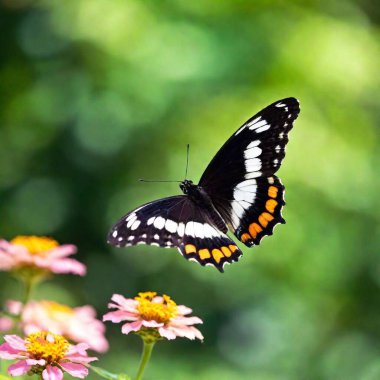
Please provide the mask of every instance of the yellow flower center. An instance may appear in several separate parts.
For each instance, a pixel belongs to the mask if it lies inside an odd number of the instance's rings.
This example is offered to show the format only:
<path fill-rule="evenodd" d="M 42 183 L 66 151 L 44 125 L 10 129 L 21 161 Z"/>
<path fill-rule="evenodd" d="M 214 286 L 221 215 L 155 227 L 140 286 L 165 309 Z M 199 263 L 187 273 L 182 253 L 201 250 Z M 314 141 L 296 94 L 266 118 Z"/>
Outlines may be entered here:
<path fill-rule="evenodd" d="M 177 304 L 168 296 L 164 294 L 161 300 L 154 299 L 158 293 L 155 292 L 141 292 L 134 299 L 139 302 L 137 309 L 139 313 L 143 319 L 148 321 L 153 320 L 159 323 L 168 323 L 171 319 L 177 315 Z"/>
<path fill-rule="evenodd" d="M 74 314 L 74 310 L 68 306 L 57 303 L 53 301 L 41 301 L 41 305 L 45 308 L 50 317 L 53 318 L 57 317 L 62 314 L 70 315 Z"/>
<path fill-rule="evenodd" d="M 69 343 L 63 336 L 46 332 L 36 332 L 38 333 L 33 333 L 27 336 L 25 340 L 26 342 L 26 348 L 31 358 L 39 360 L 40 359 L 45 359 L 49 363 L 56 363 L 63 359 L 69 347 Z"/>
<path fill-rule="evenodd" d="M 29 236 L 18 236 L 10 241 L 12 244 L 25 246 L 29 252 L 29 253 L 33 255 L 44 256 L 46 252 L 55 248 L 59 246 L 58 242 L 53 239 L 47 237 Z"/>

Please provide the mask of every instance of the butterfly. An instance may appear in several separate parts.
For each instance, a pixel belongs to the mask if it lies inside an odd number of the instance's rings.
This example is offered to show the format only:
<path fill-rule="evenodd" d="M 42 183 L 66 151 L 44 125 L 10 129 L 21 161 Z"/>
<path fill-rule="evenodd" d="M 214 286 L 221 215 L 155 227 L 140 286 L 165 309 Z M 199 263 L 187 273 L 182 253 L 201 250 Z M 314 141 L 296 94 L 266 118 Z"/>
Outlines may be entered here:
<path fill-rule="evenodd" d="M 280 223 L 285 223 L 281 213 L 284 203 L 284 186 L 275 174 L 280 167 L 285 154 L 285 147 L 288 141 L 288 134 L 300 112 L 299 103 L 295 98 L 286 98 L 271 104 L 245 122 L 227 141 L 217 153 L 204 172 L 197 186 L 187 178 L 179 184 L 184 194 L 165 198 L 147 203 L 123 216 L 112 228 L 108 236 L 108 243 L 118 247 L 146 244 L 168 248 L 175 247 L 186 259 L 198 262 L 201 266 L 210 265 L 223 272 L 225 264 L 235 262 L 242 256 L 242 252 L 236 244 L 227 234 L 229 230 L 243 243 L 248 247 L 259 244 L 263 236 L 272 235 L 274 227 Z"/>

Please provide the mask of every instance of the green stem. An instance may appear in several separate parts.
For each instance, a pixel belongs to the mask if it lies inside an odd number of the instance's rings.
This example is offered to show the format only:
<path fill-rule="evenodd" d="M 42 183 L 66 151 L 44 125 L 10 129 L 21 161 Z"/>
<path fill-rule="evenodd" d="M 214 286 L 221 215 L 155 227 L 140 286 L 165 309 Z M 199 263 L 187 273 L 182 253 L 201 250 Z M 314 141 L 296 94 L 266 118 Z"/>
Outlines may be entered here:
<path fill-rule="evenodd" d="M 23 301 L 23 305 L 26 305 L 30 299 L 34 286 L 35 281 L 31 278 L 25 281 L 25 291 Z"/>
<path fill-rule="evenodd" d="M 141 380 L 145 369 L 149 361 L 155 342 L 145 342 L 144 340 L 144 344 L 143 351 L 138 372 L 135 378 L 135 380 Z"/>

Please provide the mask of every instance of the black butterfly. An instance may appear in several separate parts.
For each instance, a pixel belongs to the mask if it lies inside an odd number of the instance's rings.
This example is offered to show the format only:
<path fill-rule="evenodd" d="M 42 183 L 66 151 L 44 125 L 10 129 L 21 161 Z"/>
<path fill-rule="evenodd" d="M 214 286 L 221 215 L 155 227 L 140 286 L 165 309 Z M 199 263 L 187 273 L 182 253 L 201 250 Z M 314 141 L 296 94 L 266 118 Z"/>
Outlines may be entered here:
<path fill-rule="evenodd" d="M 184 195 L 169 197 L 148 203 L 127 214 L 117 222 L 108 235 L 108 242 L 118 247 L 142 244 L 149 244 L 167 248 L 177 247 L 182 255 L 187 259 L 196 261 L 202 265 L 212 265 L 222 272 L 225 264 L 238 260 L 243 253 L 227 234 L 228 230 L 233 231 L 236 237 L 248 247 L 259 244 L 264 236 L 271 235 L 276 224 L 285 222 L 281 214 L 281 210 L 284 204 L 284 187 L 274 173 L 278 170 L 285 155 L 285 146 L 288 141 L 288 133 L 300 111 L 298 101 L 293 98 L 286 98 L 270 105 L 244 123 L 223 146 L 212 160 L 203 174 L 198 185 L 189 180 L 185 180 L 179 185 Z"/>

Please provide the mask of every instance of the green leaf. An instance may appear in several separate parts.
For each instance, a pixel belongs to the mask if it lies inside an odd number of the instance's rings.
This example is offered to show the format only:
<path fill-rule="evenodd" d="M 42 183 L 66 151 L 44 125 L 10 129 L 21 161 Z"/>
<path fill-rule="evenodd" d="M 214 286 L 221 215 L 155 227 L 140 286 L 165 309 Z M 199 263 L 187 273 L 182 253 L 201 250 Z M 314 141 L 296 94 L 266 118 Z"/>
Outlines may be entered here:
<path fill-rule="evenodd" d="M 99 367 L 94 366 L 90 366 L 91 371 L 92 370 L 100 376 L 108 380 L 131 380 L 131 378 L 127 375 L 123 373 L 119 374 L 115 374 L 108 371 Z M 2 379 L 0 379 L 0 380 L 4 380 Z"/>

